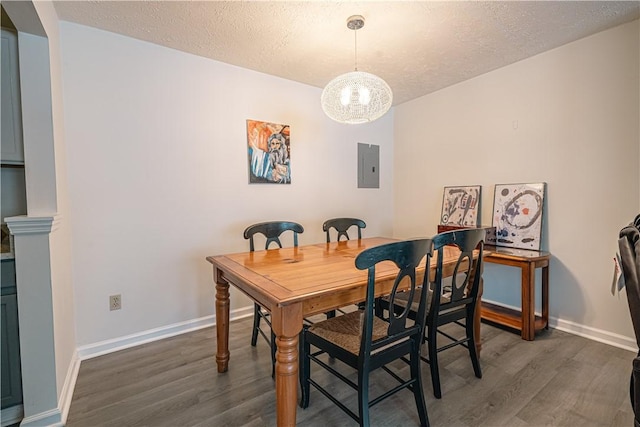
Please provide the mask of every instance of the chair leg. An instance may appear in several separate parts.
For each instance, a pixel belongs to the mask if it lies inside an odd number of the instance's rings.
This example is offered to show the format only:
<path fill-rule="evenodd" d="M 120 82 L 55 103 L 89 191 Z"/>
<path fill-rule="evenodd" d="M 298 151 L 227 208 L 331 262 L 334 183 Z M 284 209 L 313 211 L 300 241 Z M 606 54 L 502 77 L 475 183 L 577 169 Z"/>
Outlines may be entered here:
<path fill-rule="evenodd" d="M 335 309 L 325 313 L 327 318 L 327 319 L 335 317 L 336 313 Z"/>
<path fill-rule="evenodd" d="M 422 427 L 428 427 L 429 423 L 427 411 L 421 378 L 420 359 L 419 349 L 422 343 L 420 339 L 416 339 L 414 342 L 414 349 L 411 354 L 410 359 L 410 363 L 411 377 L 416 379 L 416 381 L 413 385 L 413 392 L 419 416 Z"/>
<path fill-rule="evenodd" d="M 428 326 L 428 347 L 429 361 L 432 380 L 432 384 L 435 398 L 441 399 L 441 388 L 439 375 L 438 360 L 438 355 L 436 339 L 437 333 L 437 326 Z"/>
<path fill-rule="evenodd" d="M 310 379 L 310 361 L 309 357 L 310 351 L 310 344 L 307 343 L 305 339 L 305 331 L 304 330 L 300 333 L 299 342 L 299 355 L 300 361 L 299 374 L 299 378 L 301 389 L 301 397 L 300 404 L 301 408 L 307 408 L 309 404 L 310 388 L 309 377 Z"/>
<path fill-rule="evenodd" d="M 367 368 L 360 366 L 358 370 L 358 395 L 359 417 L 359 426 L 370 426 L 369 413 L 369 399 L 368 395 L 369 385 L 369 373 Z"/>
<path fill-rule="evenodd" d="M 261 319 L 260 306 L 256 303 L 254 303 L 254 312 L 253 325 L 251 342 L 251 346 L 256 346 L 259 326 L 260 326 L 260 317 Z"/>
<path fill-rule="evenodd" d="M 482 372 L 477 351 L 476 344 L 476 338 L 474 333 L 473 320 L 473 310 L 471 310 L 471 316 L 467 316 L 465 328 L 466 328 L 466 335 L 469 340 L 467 343 L 468 348 L 474 371 L 476 378 L 482 378 Z"/>
<path fill-rule="evenodd" d="M 378 297 L 375 301 L 374 313 L 376 317 L 383 319 L 384 319 L 384 314 L 383 299 Z M 364 310 L 364 303 L 359 303 L 357 308 Z"/>
<path fill-rule="evenodd" d="M 629 394 L 631 402 L 632 407 L 634 407 L 635 401 L 635 394 L 634 379 L 633 372 L 631 373 L 630 384 L 630 390 Z"/>

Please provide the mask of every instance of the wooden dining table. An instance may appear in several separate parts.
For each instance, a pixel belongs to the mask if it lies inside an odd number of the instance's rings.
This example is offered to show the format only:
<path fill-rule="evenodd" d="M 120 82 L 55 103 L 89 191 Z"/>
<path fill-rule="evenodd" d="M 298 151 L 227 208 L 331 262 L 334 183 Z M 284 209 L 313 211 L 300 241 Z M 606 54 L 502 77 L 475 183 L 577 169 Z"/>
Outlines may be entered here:
<path fill-rule="evenodd" d="M 368 271 L 355 268 L 355 257 L 365 249 L 396 241 L 397 239 L 376 237 L 362 239 L 214 256 L 205 258 L 213 265 L 213 276 L 216 286 L 216 315 L 217 343 L 216 358 L 218 373 L 227 372 L 230 358 L 229 345 L 229 285 L 231 284 L 271 313 L 272 329 L 275 334 L 277 346 L 275 376 L 277 426 L 292 426 L 296 424 L 299 355 L 298 336 L 302 329 L 304 318 L 363 301 L 365 297 Z M 376 267 L 376 297 L 390 293 L 397 271 L 395 265 L 389 262 L 383 262 Z M 451 276 L 460 252 L 456 247 L 445 247 L 443 263 L 444 267 L 443 277 Z M 480 304 L 478 304 L 474 321 L 478 352 L 480 349 Z M 430 264 L 431 275 L 435 274 L 435 255 Z"/>

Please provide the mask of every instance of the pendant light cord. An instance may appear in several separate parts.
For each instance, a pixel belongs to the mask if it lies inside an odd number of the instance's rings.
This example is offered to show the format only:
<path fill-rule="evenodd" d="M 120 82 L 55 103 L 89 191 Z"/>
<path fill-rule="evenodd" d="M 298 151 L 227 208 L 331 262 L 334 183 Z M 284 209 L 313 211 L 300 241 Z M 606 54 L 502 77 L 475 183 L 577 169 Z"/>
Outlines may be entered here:
<path fill-rule="evenodd" d="M 355 71 L 358 71 L 357 60 L 357 30 L 358 29 L 354 30 L 354 42 L 355 46 L 354 53 Z"/>

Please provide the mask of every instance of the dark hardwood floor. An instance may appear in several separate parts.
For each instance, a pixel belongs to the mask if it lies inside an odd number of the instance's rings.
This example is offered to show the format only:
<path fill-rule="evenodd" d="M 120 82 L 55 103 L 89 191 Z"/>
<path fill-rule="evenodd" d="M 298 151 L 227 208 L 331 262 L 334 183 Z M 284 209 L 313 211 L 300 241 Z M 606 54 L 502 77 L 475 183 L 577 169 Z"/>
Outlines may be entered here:
<path fill-rule="evenodd" d="M 440 353 L 440 365 L 443 396 L 440 400 L 433 398 L 428 365 L 423 364 L 423 377 L 431 426 L 581 426 L 633 426 L 633 414 L 629 399 L 629 380 L 633 353 L 556 330 L 545 331 L 532 342 L 523 341 L 516 334 L 483 324 L 481 362 L 484 378 L 475 378 L 468 354 L 464 348 L 458 347 Z M 226 374 L 217 374 L 215 359 L 215 328 L 208 328 L 84 361 L 81 365 L 67 422 L 67 427 L 115 426 L 275 426 L 275 397 L 268 344 L 260 338 L 256 348 L 250 346 L 251 318 L 230 323 L 230 368 Z M 419 421 L 411 392 L 404 391 L 372 408 L 372 424 L 378 426 L 417 426 Z M 305 410 L 298 408 L 297 425 L 323 427 L 356 425 L 351 419 L 317 391 L 312 391 L 310 406 Z M 326 375 L 322 380 L 334 382 L 333 390 L 343 401 L 355 404 L 354 392 Z M 391 383 L 387 373 L 381 371 L 374 374 L 371 396 Z M 408 368 L 400 362 L 395 366 L 402 370 Z"/>

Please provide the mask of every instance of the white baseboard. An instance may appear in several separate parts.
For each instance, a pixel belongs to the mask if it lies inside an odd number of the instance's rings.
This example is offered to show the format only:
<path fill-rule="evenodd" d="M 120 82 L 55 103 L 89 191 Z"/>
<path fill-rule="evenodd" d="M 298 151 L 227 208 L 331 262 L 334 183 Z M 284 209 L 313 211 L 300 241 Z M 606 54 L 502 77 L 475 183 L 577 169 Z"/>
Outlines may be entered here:
<path fill-rule="evenodd" d="M 61 413 L 62 424 L 65 425 L 72 400 L 74 390 L 79 371 L 81 361 L 79 360 L 77 351 L 73 354 L 72 358 L 59 399 L 58 407 Z"/>
<path fill-rule="evenodd" d="M 551 327 L 566 332 L 587 338 L 596 341 L 636 353 L 639 351 L 634 338 L 629 337 L 579 324 L 569 321 L 550 317 L 549 322 Z"/>
<path fill-rule="evenodd" d="M 625 336 L 611 332 L 583 325 L 570 321 L 549 316 L 549 327 L 596 341 L 604 343 L 619 348 L 637 353 L 638 351 L 636 344 L 635 338 Z M 520 307 L 511 306 L 498 302 L 483 299 L 483 301 L 519 311 Z M 536 315 L 541 316 L 541 312 L 536 312 Z"/>
<path fill-rule="evenodd" d="M 144 331 L 138 333 L 83 346 L 77 348 L 77 352 L 78 356 L 81 361 L 128 348 L 189 332 L 215 325 L 215 315 L 211 315 L 204 317 Z M 239 319 L 253 315 L 253 305 L 235 310 L 230 313 L 230 321 Z"/>
<path fill-rule="evenodd" d="M 60 410 L 58 408 L 33 415 L 25 418 L 20 422 L 20 427 L 63 427 Z"/>
<path fill-rule="evenodd" d="M 6 427 L 18 423 L 22 420 L 23 416 L 23 405 L 16 405 L 0 410 L 1 427 Z"/>

